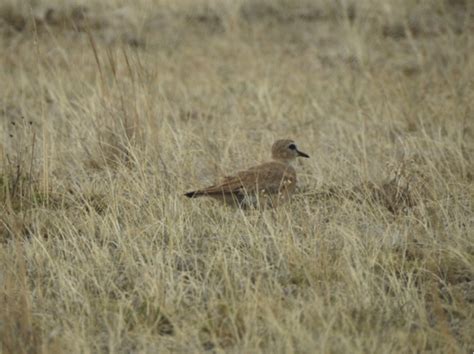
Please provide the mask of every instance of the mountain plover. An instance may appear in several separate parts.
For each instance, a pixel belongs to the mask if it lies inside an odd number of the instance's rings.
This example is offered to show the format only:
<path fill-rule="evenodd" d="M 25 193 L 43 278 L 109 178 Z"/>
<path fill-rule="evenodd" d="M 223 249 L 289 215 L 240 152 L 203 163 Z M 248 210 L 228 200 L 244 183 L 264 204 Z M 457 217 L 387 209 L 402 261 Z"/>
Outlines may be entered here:
<path fill-rule="evenodd" d="M 263 206 L 267 206 L 271 207 L 276 206 L 282 202 L 287 201 L 295 191 L 297 179 L 295 170 L 290 164 L 298 157 L 310 158 L 306 153 L 299 151 L 294 141 L 289 139 L 282 139 L 275 142 L 272 147 L 271 153 L 272 157 L 272 161 L 268 162 L 252 167 L 247 170 L 238 172 L 232 176 L 226 176 L 218 183 L 206 188 L 186 193 L 185 196 L 192 198 L 203 196 L 211 197 L 231 205 L 236 205 L 243 208 Z"/>

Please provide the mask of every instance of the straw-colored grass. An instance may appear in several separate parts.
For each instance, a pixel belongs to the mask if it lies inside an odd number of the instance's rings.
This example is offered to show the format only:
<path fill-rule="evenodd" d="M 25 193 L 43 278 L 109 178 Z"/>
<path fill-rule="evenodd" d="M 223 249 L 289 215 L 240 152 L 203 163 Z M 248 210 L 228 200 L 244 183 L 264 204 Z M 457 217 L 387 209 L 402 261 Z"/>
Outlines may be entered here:
<path fill-rule="evenodd" d="M 91 1 L 76 5 L 53 0 L 15 2 L 9 0 L 0 6 L 0 134 L 1 173 L 0 178 L 0 353 L 164 353 L 168 352 L 297 353 L 471 353 L 474 349 L 474 8 L 469 0 L 389 1 L 289 1 L 251 0 L 229 1 Z M 312 159 L 298 162 L 299 190 L 293 201 L 276 210 L 244 211 L 225 207 L 210 199 L 186 200 L 183 193 L 267 158 L 271 144 L 278 138 L 293 138 Z"/>

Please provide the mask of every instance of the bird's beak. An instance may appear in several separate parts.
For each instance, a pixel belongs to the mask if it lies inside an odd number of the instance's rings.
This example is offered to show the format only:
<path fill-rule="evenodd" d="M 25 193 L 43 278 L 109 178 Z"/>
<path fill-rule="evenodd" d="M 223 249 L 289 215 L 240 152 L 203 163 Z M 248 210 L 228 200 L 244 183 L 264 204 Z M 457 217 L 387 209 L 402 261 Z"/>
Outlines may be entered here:
<path fill-rule="evenodd" d="M 297 151 L 298 156 L 307 158 L 311 157 L 309 155 L 305 153 L 298 150 Z"/>

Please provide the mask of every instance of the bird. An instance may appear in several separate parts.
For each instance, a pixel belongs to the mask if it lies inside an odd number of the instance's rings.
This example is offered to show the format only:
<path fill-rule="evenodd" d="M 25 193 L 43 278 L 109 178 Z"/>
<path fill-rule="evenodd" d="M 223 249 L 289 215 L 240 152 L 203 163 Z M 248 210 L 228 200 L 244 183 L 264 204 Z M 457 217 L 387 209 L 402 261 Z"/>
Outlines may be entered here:
<path fill-rule="evenodd" d="M 265 207 L 275 207 L 289 200 L 294 193 L 296 188 L 297 179 L 296 172 L 292 164 L 298 157 L 309 158 L 309 155 L 299 150 L 294 140 L 290 139 L 281 139 L 274 142 L 271 149 L 271 154 L 272 160 L 236 173 L 230 176 L 225 176 L 220 182 L 205 188 L 188 192 L 184 194 L 187 198 L 208 197 L 216 199 L 227 205 L 236 206 L 243 209 Z"/>

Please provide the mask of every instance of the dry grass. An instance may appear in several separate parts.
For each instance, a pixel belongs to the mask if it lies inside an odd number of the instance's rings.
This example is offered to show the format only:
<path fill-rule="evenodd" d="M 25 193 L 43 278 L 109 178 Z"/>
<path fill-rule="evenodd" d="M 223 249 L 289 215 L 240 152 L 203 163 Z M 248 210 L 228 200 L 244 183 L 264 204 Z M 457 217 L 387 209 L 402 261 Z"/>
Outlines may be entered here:
<path fill-rule="evenodd" d="M 361 353 L 400 352 L 471 353 L 474 349 L 474 183 L 474 8 L 470 1 L 289 1 L 251 0 L 229 1 L 135 1 L 133 6 L 110 0 L 65 5 L 62 1 L 10 2 L 0 7 L 1 90 L 0 103 L 1 156 L 0 197 L 0 353 L 108 352 Z M 225 208 L 212 201 L 183 199 L 182 192 L 266 158 L 274 138 L 292 137 L 313 157 L 298 165 L 300 189 L 294 202 L 274 211 L 246 212 Z"/>

